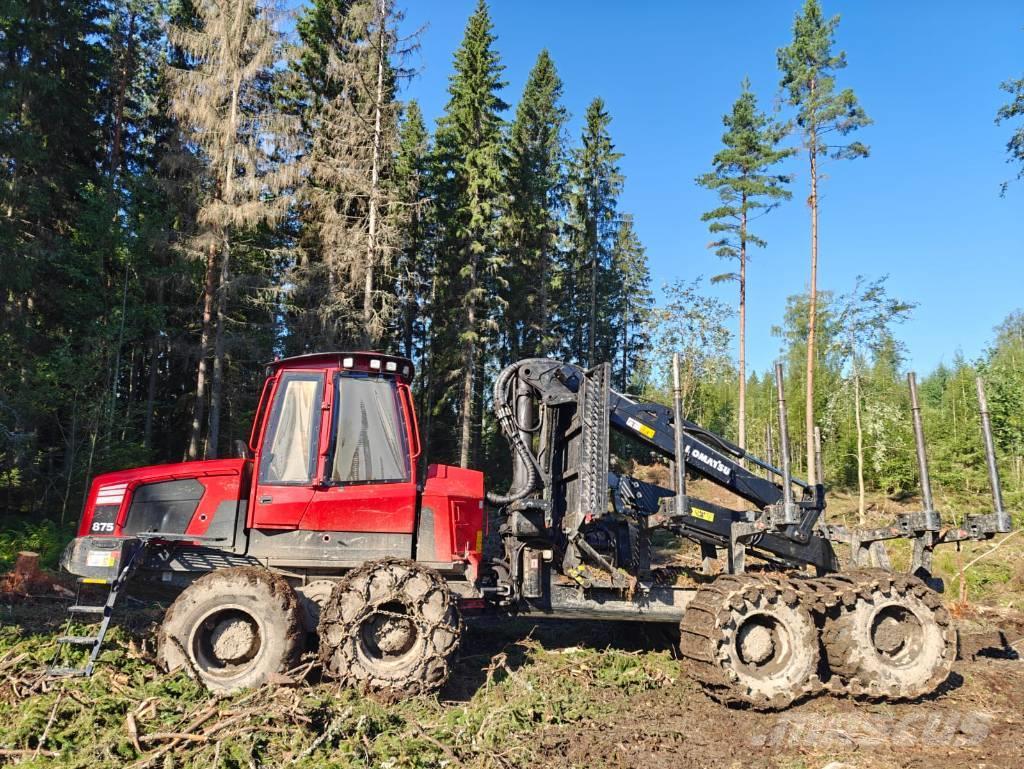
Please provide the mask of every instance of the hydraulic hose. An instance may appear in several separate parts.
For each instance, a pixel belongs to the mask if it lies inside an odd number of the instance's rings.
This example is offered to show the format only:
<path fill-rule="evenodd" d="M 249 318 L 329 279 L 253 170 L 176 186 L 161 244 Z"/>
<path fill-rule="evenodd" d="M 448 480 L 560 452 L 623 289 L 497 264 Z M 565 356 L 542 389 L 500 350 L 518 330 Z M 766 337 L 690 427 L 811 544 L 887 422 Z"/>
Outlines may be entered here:
<path fill-rule="evenodd" d="M 494 409 L 499 426 L 509 442 L 511 450 L 526 464 L 527 476 L 523 485 L 517 489 L 511 489 L 503 495 L 487 491 L 486 495 L 487 502 L 497 506 L 503 506 L 527 497 L 537 486 L 540 476 L 537 459 L 521 436 L 515 416 L 515 407 L 509 395 L 510 385 L 518 371 L 519 363 L 504 368 L 496 379 L 494 386 Z"/>

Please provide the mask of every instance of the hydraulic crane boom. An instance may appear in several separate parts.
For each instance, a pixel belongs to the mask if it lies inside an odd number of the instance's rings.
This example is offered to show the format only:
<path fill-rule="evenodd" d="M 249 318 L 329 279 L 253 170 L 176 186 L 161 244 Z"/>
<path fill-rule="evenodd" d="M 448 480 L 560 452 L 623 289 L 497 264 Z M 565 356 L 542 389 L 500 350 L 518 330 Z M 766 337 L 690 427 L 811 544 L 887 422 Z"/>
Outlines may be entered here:
<path fill-rule="evenodd" d="M 937 513 L 903 515 L 887 529 L 853 530 L 818 523 L 825 506 L 824 487 L 792 478 L 789 466 L 781 367 L 776 370 L 783 468 L 777 468 L 689 420 L 676 417 L 676 410 L 659 404 L 639 402 L 609 387 L 611 368 L 606 363 L 590 369 L 550 359 L 526 359 L 504 369 L 495 381 L 494 412 L 513 452 L 513 484 L 508 495 L 488 495 L 489 501 L 505 508 L 507 545 L 546 548 L 560 555 L 562 573 L 579 575 L 587 568 L 602 572 L 613 585 L 619 580 L 618 570 L 632 558 L 644 567 L 643 553 L 650 528 L 662 527 L 700 543 L 706 558 L 725 550 L 728 572 L 743 572 L 747 554 L 786 568 L 812 566 L 820 574 L 838 570 L 832 542 L 849 543 L 860 561 L 879 557 L 880 541 L 898 536 L 915 539 L 915 572 L 927 579 L 931 547 L 946 541 L 984 537 L 1008 529 L 1008 521 L 990 516 L 970 517 L 964 529 L 939 535 Z M 671 489 L 612 472 L 609 431 L 615 431 L 739 497 L 751 506 L 747 509 L 732 509 L 688 495 L 681 473 Z M 744 463 L 761 469 L 767 477 L 754 473 Z"/>

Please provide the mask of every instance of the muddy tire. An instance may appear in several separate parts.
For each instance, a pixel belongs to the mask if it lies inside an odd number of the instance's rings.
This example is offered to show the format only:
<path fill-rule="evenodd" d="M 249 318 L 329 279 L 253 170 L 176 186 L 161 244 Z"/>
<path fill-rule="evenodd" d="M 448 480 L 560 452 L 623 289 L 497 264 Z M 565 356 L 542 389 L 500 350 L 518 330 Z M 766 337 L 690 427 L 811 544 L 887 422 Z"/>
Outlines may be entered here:
<path fill-rule="evenodd" d="M 687 672 L 699 681 L 710 696 L 725 704 L 749 706 L 761 710 L 783 709 L 797 700 L 822 690 L 818 677 L 819 647 L 816 626 L 798 591 L 785 582 L 751 575 L 721 576 L 700 588 L 685 613 L 680 626 L 680 649 Z"/>
<path fill-rule="evenodd" d="M 346 685 L 397 696 L 414 696 L 435 691 L 446 682 L 461 637 L 462 622 L 456 601 L 444 580 L 435 572 L 410 561 L 387 559 L 367 564 L 351 572 L 338 585 L 321 611 L 319 629 L 321 662 L 326 673 Z"/>
<path fill-rule="evenodd" d="M 159 665 L 168 672 L 184 669 L 197 676 L 211 691 L 230 692 L 264 683 L 271 674 L 285 672 L 294 666 L 302 649 L 301 613 L 295 592 L 282 577 L 257 567 L 241 567 L 218 570 L 200 578 L 182 592 L 166 612 L 157 636 L 157 656 Z"/>
<path fill-rule="evenodd" d="M 848 691 L 856 696 L 894 700 L 915 698 L 931 693 L 948 678 L 956 653 L 956 635 L 949 616 L 938 595 L 917 578 L 879 571 L 866 571 L 851 574 L 857 593 L 854 600 L 846 600 L 829 615 L 823 628 L 822 639 L 830 669 L 845 682 Z"/>

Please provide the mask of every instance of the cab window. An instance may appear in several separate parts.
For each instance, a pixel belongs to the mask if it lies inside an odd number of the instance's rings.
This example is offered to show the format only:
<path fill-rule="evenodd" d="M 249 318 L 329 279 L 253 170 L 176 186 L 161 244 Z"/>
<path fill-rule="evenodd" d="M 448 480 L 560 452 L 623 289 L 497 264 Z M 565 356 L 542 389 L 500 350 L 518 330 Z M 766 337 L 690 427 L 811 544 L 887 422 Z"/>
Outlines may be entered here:
<path fill-rule="evenodd" d="M 345 375 L 337 376 L 336 387 L 332 467 L 330 478 L 332 483 L 376 483 L 408 481 L 410 475 L 406 438 L 397 391 L 393 380 Z"/>
<path fill-rule="evenodd" d="M 318 438 L 323 375 L 301 372 L 287 372 L 282 375 L 270 416 L 264 440 L 259 479 L 262 484 L 299 485 L 310 483 L 315 473 L 316 443 Z"/>

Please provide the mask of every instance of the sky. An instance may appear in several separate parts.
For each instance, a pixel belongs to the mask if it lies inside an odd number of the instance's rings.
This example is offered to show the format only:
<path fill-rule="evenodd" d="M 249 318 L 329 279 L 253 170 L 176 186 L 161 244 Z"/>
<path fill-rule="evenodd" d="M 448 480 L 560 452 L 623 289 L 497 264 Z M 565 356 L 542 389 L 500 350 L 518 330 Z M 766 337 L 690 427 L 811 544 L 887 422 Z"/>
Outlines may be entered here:
<path fill-rule="evenodd" d="M 1004 150 L 1013 126 L 993 124 L 996 111 L 1008 98 L 998 87 L 1007 78 L 1024 76 L 1024 3 L 1017 0 L 956 1 L 824 0 L 825 13 L 842 16 L 835 40 L 848 57 L 848 67 L 837 74 L 838 86 L 853 88 L 874 124 L 853 136 L 871 146 L 870 158 L 828 164 L 821 192 L 819 289 L 850 292 L 858 275 L 873 279 L 886 275 L 892 295 L 917 304 L 911 320 L 898 329 L 912 367 L 924 373 L 960 353 L 974 359 L 993 340 L 993 328 L 1024 303 L 1023 180 L 1000 197 L 1000 184 L 1016 174 Z M 749 76 L 763 108 L 773 109 L 779 100 L 776 49 L 788 43 L 800 0 L 693 2 L 574 0 L 489 0 L 497 49 L 505 68 L 504 100 L 514 107 L 539 50 L 547 47 L 564 82 L 563 102 L 572 116 L 567 136 L 577 144 L 586 105 L 602 96 L 613 119 L 610 128 L 626 180 L 619 210 L 632 214 L 648 255 L 653 287 L 733 269 L 706 248 L 710 238 L 700 214 L 714 206 L 715 195 L 693 184 L 721 145 L 722 117 L 736 99 L 743 76 Z M 756 232 L 769 242 L 766 250 L 754 253 L 748 271 L 748 360 L 756 370 L 769 368 L 781 345 L 770 329 L 781 322 L 787 296 L 807 290 L 810 245 L 806 160 L 803 156 L 785 167 L 793 176 L 793 200 L 757 222 Z M 420 71 L 402 96 L 418 100 L 431 127 L 444 109 L 453 56 L 476 0 L 409 0 L 405 5 L 407 31 L 423 27 L 414 63 Z M 734 304 L 737 286 L 725 282 L 707 291 Z"/>

